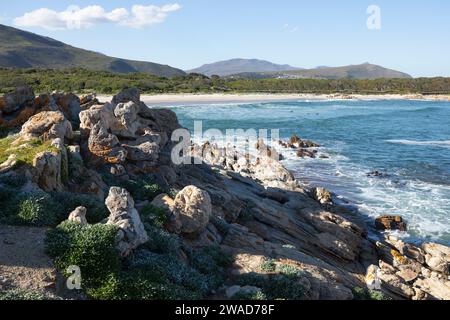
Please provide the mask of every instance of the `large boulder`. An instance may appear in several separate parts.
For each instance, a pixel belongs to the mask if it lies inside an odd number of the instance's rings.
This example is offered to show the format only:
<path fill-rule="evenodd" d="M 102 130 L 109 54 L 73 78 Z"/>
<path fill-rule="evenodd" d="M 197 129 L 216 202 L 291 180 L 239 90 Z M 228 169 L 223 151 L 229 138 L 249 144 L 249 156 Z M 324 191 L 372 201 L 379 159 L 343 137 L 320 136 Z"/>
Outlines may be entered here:
<path fill-rule="evenodd" d="M 58 138 L 64 141 L 65 138 L 71 139 L 73 135 L 71 123 L 67 121 L 63 113 L 56 111 L 44 111 L 33 116 L 23 125 L 20 134 L 21 140 L 24 141 L 31 140 L 36 138 L 40 138 L 44 140 L 49 140 Z"/>
<path fill-rule="evenodd" d="M 134 201 L 128 191 L 122 188 L 116 187 L 112 187 L 106 200 L 105 203 L 111 215 L 108 218 L 107 224 L 115 225 L 119 227 L 118 240 L 117 246 L 121 256 L 126 257 L 135 249 L 139 246 L 147 242 L 149 239 L 138 213 L 134 206 Z"/>
<path fill-rule="evenodd" d="M 141 102 L 140 101 L 140 94 L 139 89 L 135 88 L 128 88 L 123 90 L 119 93 L 113 97 L 112 102 L 113 105 L 116 105 L 120 103 L 126 103 L 131 101 L 137 103 Z"/>
<path fill-rule="evenodd" d="M 209 195 L 206 191 L 202 190 L 195 186 L 187 186 L 176 195 L 175 200 L 175 210 L 178 212 L 181 225 L 181 232 L 185 234 L 197 234 L 202 232 L 208 224 L 211 216 L 212 210 L 211 200 Z"/>

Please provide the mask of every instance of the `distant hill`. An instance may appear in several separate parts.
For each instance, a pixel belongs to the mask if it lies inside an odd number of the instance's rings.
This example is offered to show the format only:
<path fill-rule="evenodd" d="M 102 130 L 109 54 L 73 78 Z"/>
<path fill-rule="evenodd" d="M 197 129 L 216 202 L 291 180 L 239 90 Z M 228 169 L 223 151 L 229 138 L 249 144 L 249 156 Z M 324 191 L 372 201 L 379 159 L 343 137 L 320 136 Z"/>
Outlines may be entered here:
<path fill-rule="evenodd" d="M 76 67 L 85 68 L 91 70 L 99 70 L 120 73 L 142 72 L 164 77 L 180 76 L 185 75 L 184 71 L 164 65 L 148 62 L 129 60 L 111 57 L 95 52 L 74 47 L 47 37 L 40 36 L 35 34 L 0 24 L 0 67 L 13 68 L 45 68 L 62 69 Z"/>
<path fill-rule="evenodd" d="M 408 74 L 368 63 L 358 65 L 353 65 L 338 67 L 320 67 L 313 69 L 293 70 L 289 70 L 278 72 L 270 72 L 250 73 L 246 72 L 232 75 L 233 78 L 260 79 L 261 78 L 292 78 L 297 79 L 302 78 L 325 79 L 367 79 L 390 78 L 413 78 Z"/>
<path fill-rule="evenodd" d="M 209 76 L 215 75 L 222 76 L 226 76 L 241 73 L 275 72 L 295 70 L 300 70 L 300 68 L 293 67 L 289 65 L 282 65 L 273 63 L 268 61 L 255 59 L 230 59 L 232 60 L 221 61 L 209 64 L 206 64 L 198 68 L 186 71 L 192 73 L 198 73 L 203 74 Z"/>

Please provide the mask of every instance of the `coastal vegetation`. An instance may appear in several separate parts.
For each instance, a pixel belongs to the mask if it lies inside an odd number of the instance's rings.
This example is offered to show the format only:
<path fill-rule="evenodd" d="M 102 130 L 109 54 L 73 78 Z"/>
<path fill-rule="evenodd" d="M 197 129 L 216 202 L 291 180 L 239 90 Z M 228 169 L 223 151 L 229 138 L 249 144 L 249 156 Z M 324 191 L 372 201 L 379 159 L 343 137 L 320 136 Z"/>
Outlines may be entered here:
<path fill-rule="evenodd" d="M 189 93 L 296 93 L 330 94 L 334 93 L 351 94 L 450 94 L 450 78 L 418 78 L 358 80 L 354 79 L 338 79 L 334 80 L 322 79 L 241 79 L 223 78 L 216 76 L 209 77 L 198 74 L 189 74 L 170 78 L 160 77 L 144 73 L 134 73 L 122 74 L 103 71 L 91 71 L 79 68 L 62 70 L 44 69 L 8 69 L 2 68 L 0 72 L 0 93 L 10 92 L 15 87 L 26 84 L 32 87 L 36 93 L 51 92 L 55 90 L 60 91 L 83 93 L 90 92 L 96 92 L 100 94 L 115 94 L 125 87 L 136 87 L 144 94 Z"/>
<path fill-rule="evenodd" d="M 110 104 L 98 104 L 93 94 L 80 98 L 70 93 L 56 93 L 37 97 L 31 88 L 21 87 L 0 99 L 0 120 L 11 125 L 12 134 L 4 133 L 0 145 L 0 239 L 8 253 L 6 261 L 0 256 L 0 266 L 6 276 L 7 291 L 0 293 L 0 299 L 41 299 L 41 292 L 45 298 L 114 300 L 261 299 L 311 300 L 324 299 L 350 300 L 411 299 L 450 299 L 444 278 L 448 275 L 449 247 L 426 242 L 419 247 L 380 233 L 380 241 L 372 242 L 367 236 L 366 219 L 333 202 L 332 193 L 323 188 L 303 188 L 280 162 L 267 156 L 268 146 L 262 143 L 256 145 L 257 162 L 237 150 L 224 160 L 224 152 L 215 144 L 192 145 L 190 156 L 202 159 L 203 165 L 175 165 L 166 157 L 174 147 L 168 138 L 181 126 L 174 111 L 164 109 L 149 109 L 141 100 L 139 89 L 128 88 L 113 97 Z M 68 293 L 59 291 L 58 273 L 73 281 L 74 267 L 79 269 L 81 287 Z M 281 141 L 282 150 L 298 151 L 315 148 L 318 144 L 293 136 L 288 143 Z M 383 217 L 385 230 L 396 230 L 397 217 Z M 225 80 L 191 75 L 191 80 L 220 82 Z M 382 282 L 381 290 L 371 291 L 365 288 L 376 280 Z M 32 285 L 22 282 L 28 278 L 36 279 Z M 78 123 L 79 130 L 74 131 L 70 121 Z M 24 147 L 15 148 L 18 141 Z M 40 264 L 47 268 L 34 268 Z"/>

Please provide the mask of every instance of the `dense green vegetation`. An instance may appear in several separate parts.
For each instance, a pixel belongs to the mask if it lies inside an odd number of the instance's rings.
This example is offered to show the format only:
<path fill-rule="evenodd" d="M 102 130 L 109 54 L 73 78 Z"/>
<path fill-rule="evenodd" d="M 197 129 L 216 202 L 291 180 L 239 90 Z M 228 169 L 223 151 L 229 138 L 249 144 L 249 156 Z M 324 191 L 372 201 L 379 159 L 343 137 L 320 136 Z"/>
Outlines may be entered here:
<path fill-rule="evenodd" d="M 91 223 L 96 223 L 106 218 L 110 214 L 103 202 L 92 196 L 65 192 L 57 192 L 47 193 L 40 191 L 21 191 L 20 188 L 27 182 L 25 177 L 17 176 L 12 176 L 2 176 L 0 179 L 0 204 L 2 209 L 0 212 L 0 223 L 17 225 L 40 226 L 55 226 L 59 223 L 67 218 L 69 213 L 79 206 L 83 206 L 87 208 L 87 220 Z"/>
<path fill-rule="evenodd" d="M 159 77 L 143 73 L 120 74 L 100 71 L 90 71 L 82 69 L 52 70 L 28 69 L 0 69 L 0 93 L 8 92 L 18 85 L 27 84 L 32 86 L 36 93 L 51 92 L 55 90 L 70 91 L 79 93 L 88 92 L 96 92 L 102 94 L 115 94 L 125 87 L 138 87 L 142 93 L 150 94 L 173 93 L 218 93 L 225 92 L 246 93 L 253 92 L 276 93 L 353 93 L 368 94 L 401 93 L 450 94 L 450 78 L 387 79 L 363 80 L 342 79 L 338 80 L 314 79 L 257 79 L 253 80 L 237 79 L 227 79 L 214 76 L 210 78 L 199 74 L 192 74 L 170 78 Z"/>
<path fill-rule="evenodd" d="M 16 301 L 24 301 L 28 300 L 32 301 L 41 300 L 48 300 L 48 297 L 44 296 L 43 294 L 34 292 L 19 290 L 1 290 L 0 293 L 0 301 L 9 301 L 7 300 Z"/>

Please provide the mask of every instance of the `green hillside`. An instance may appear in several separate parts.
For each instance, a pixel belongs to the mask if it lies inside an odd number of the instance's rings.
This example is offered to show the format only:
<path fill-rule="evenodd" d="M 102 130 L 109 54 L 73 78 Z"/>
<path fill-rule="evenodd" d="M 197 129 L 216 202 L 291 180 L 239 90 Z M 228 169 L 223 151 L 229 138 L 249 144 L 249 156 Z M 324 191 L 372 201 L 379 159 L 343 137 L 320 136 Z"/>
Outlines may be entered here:
<path fill-rule="evenodd" d="M 170 66 L 147 62 L 134 61 L 111 57 L 95 52 L 77 48 L 55 40 L 11 27 L 0 25 L 0 67 L 7 68 L 33 68 L 54 69 L 79 68 L 120 73 L 130 73 L 134 72 L 147 73 L 159 76 L 166 77 L 181 76 L 185 74 L 182 70 L 170 67 Z"/>

